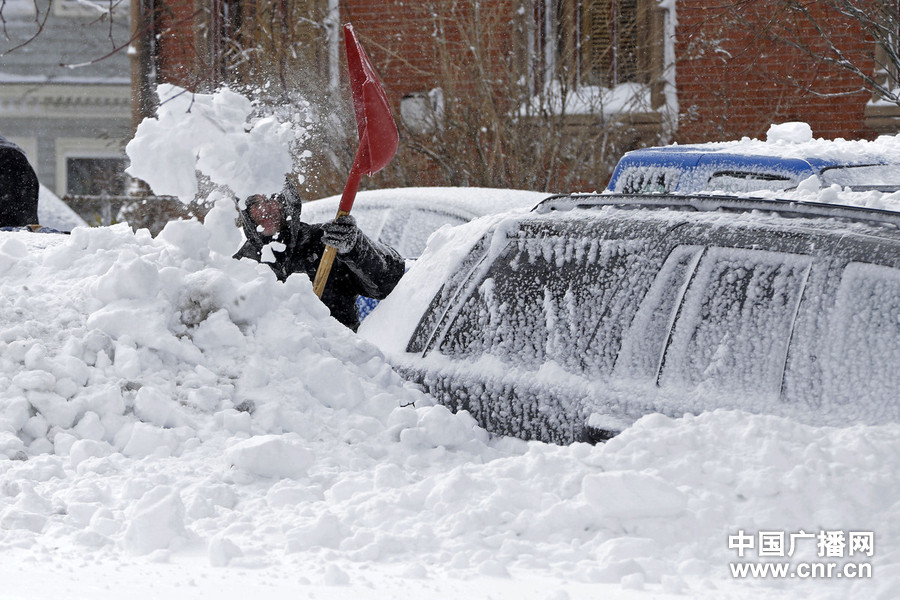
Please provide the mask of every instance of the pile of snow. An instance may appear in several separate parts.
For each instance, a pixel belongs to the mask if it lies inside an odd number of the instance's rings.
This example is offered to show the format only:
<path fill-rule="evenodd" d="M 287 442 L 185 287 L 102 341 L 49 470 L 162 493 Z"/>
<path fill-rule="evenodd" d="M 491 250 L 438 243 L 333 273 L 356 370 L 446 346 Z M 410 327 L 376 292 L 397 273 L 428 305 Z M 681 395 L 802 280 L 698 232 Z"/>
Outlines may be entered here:
<path fill-rule="evenodd" d="M 813 139 L 813 134 L 811 126 L 804 122 L 785 122 L 787 123 L 772 124 L 767 131 L 766 141 L 770 143 L 787 143 L 796 144 L 808 142 Z"/>
<path fill-rule="evenodd" d="M 900 583 L 898 476 L 900 472 L 900 426 L 813 428 L 784 419 L 723 411 L 680 419 L 649 416 L 606 445 L 557 446 L 488 436 L 467 414 L 453 414 L 396 376 L 376 349 L 329 317 L 303 274 L 279 284 L 267 266 L 229 258 L 241 240 L 230 197 L 222 197 L 204 222 L 172 222 L 155 238 L 124 225 L 76 229 L 70 236 L 7 232 L 0 234 L 0 541 L 4 570 L 4 597 L 177 598 L 383 597 L 532 599 L 655 598 L 893 598 Z M 872 578 L 733 578 L 730 564 L 755 560 L 728 547 L 729 536 L 775 530 L 786 532 L 873 531 L 875 554 L 820 558 L 815 541 L 803 540 L 791 558 L 758 561 L 872 563 Z"/>
<path fill-rule="evenodd" d="M 833 184 L 827 187 L 821 187 L 820 182 L 817 177 L 811 177 L 797 185 L 796 189 L 785 192 L 777 192 L 765 191 L 753 192 L 752 196 L 765 198 L 794 200 L 804 202 L 812 202 L 853 206 L 900 212 L 900 191 L 894 192 L 884 192 L 875 190 L 867 191 L 855 191 Z"/>
<path fill-rule="evenodd" d="M 619 598 L 640 589 L 693 597 L 753 597 L 757 594 L 889 598 L 900 582 L 896 490 L 900 461 L 900 427 L 809 428 L 788 420 L 723 411 L 682 419 L 648 416 L 607 445 L 562 447 L 490 437 L 465 414 L 453 414 L 401 381 L 374 348 L 328 317 L 304 275 L 279 284 L 267 267 L 216 252 L 239 243 L 227 200 L 219 203 L 205 223 L 173 222 L 156 239 L 125 226 L 76 230 L 70 237 L 6 232 L 0 239 L 3 311 L 0 315 L 0 440 L 0 551 L 18 573 L 62 571 L 75 588 L 89 584 L 98 568 L 114 582 L 128 573 L 137 578 L 129 593 L 149 584 L 148 564 L 169 586 L 191 588 L 201 573 L 219 597 L 237 598 L 242 588 L 225 585 L 234 577 L 286 592 L 351 587 L 356 597 L 382 597 L 386 591 L 425 585 L 439 591 L 472 584 L 465 597 L 590 598 L 601 592 Z M 728 564 L 739 560 L 726 541 L 740 531 L 873 531 L 877 548 L 873 557 L 819 558 L 814 541 L 801 546 L 791 562 L 872 562 L 875 576 L 864 580 L 731 580 Z M 55 581 L 43 576 L 4 593 L 33 598 Z M 116 588 L 91 597 L 119 597 Z"/>

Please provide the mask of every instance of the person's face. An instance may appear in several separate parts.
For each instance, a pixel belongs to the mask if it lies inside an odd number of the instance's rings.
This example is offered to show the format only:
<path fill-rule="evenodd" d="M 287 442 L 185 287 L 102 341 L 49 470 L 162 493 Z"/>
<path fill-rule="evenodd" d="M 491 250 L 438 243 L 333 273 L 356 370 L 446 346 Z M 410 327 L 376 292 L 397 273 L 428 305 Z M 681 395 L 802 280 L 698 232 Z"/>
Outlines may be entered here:
<path fill-rule="evenodd" d="M 251 203 L 248 211 L 249 215 L 252 220 L 257 226 L 257 231 L 266 236 L 272 236 L 280 230 L 284 222 L 283 211 L 281 204 L 275 197 L 268 197 L 257 195 L 250 198 Z"/>

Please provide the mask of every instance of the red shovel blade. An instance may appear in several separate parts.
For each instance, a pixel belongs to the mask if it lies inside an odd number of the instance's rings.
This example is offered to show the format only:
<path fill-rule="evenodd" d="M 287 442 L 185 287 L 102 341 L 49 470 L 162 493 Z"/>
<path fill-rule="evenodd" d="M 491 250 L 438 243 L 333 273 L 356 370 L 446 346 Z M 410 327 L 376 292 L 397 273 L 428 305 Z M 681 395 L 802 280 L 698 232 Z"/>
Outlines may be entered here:
<path fill-rule="evenodd" d="M 364 174 L 372 175 L 386 166 L 396 153 L 399 141 L 399 134 L 385 93 L 372 65 L 351 24 L 344 24 L 344 30 L 349 76 L 357 126 L 361 146 L 354 167 Z"/>
<path fill-rule="evenodd" d="M 346 23 L 344 30 L 349 75 L 360 144 L 343 193 L 336 218 L 350 212 L 362 174 L 373 175 L 387 165 L 396 153 L 399 142 L 399 134 L 384 91 L 370 62 L 351 25 Z M 313 282 L 313 287 L 317 296 L 321 299 L 336 253 L 335 247 L 326 246 Z"/>

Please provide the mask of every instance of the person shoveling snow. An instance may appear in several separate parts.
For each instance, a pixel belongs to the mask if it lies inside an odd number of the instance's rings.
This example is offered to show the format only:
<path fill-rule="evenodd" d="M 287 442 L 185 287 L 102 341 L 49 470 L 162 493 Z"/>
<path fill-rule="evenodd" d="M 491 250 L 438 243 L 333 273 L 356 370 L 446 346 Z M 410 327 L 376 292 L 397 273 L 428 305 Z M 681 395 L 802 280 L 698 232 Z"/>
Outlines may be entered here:
<path fill-rule="evenodd" d="M 337 258 L 321 299 L 338 321 L 355 331 L 359 325 L 359 317 L 356 301 L 360 295 L 381 300 L 391 292 L 404 273 L 405 263 L 395 249 L 369 238 L 357 227 L 353 216 L 344 215 L 332 222 L 311 225 L 300 221 L 302 205 L 301 198 L 294 185 L 288 182 L 281 193 L 268 196 L 254 195 L 238 203 L 244 233 L 247 240 L 237 252 L 234 258 L 247 258 L 267 263 L 282 282 L 294 272 L 305 273 L 312 280 L 315 276 L 326 245 L 337 249 Z"/>

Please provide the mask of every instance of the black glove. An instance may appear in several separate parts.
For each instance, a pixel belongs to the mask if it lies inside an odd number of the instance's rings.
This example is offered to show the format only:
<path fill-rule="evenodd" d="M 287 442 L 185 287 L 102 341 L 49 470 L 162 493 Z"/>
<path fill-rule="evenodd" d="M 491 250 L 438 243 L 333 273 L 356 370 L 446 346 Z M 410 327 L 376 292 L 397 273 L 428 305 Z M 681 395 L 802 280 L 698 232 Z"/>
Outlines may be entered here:
<path fill-rule="evenodd" d="M 355 246 L 360 235 L 360 231 L 356 224 L 355 218 L 350 215 L 343 215 L 338 217 L 332 222 L 322 224 L 323 232 L 323 242 L 327 245 L 334 247 L 338 254 L 345 254 L 351 251 Z"/>

